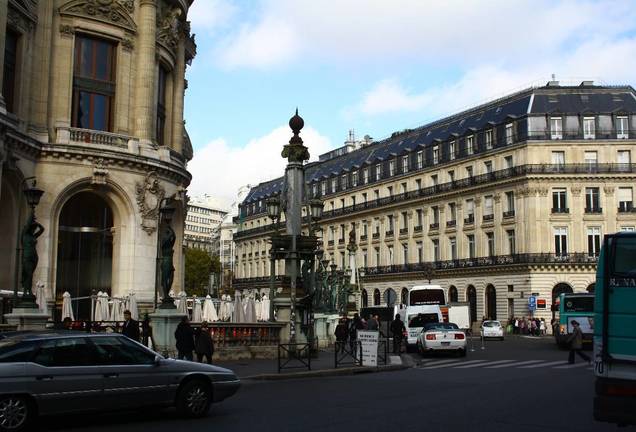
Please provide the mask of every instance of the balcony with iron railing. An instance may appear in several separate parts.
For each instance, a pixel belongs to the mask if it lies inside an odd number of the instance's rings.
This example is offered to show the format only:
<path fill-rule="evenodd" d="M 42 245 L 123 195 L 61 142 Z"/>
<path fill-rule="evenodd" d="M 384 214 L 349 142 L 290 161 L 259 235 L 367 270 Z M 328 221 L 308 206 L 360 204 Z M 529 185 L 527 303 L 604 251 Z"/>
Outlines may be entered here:
<path fill-rule="evenodd" d="M 619 206 L 618 207 L 618 212 L 621 213 L 629 213 L 636 212 L 636 210 L 633 205 L 633 202 L 628 202 L 624 201 L 626 202 L 621 202 Z"/>
<path fill-rule="evenodd" d="M 468 216 L 464 218 L 464 223 L 465 225 L 474 224 L 474 214 L 469 214 Z"/>
<path fill-rule="evenodd" d="M 565 207 L 554 207 L 551 209 L 551 213 L 554 214 L 568 214 L 569 212 L 569 208 Z"/>
<path fill-rule="evenodd" d="M 434 230 L 438 230 L 439 228 L 439 223 L 431 223 L 429 226 L 429 230 L 433 231 Z"/>
<path fill-rule="evenodd" d="M 506 219 L 510 218 L 514 218 L 515 214 L 515 210 L 511 210 L 503 212 L 503 218 Z"/>
<path fill-rule="evenodd" d="M 422 232 L 423 228 L 422 225 L 418 225 L 414 227 L 414 232 L 417 233 Z"/>
<path fill-rule="evenodd" d="M 404 235 L 408 235 L 409 231 L 407 227 L 405 228 L 400 228 L 399 232 L 401 236 Z"/>
<path fill-rule="evenodd" d="M 589 174 L 589 166 L 585 164 L 536 164 L 532 165 L 522 165 L 504 169 L 485 174 L 469 177 L 451 182 L 436 185 L 389 197 L 369 201 L 338 209 L 325 211 L 323 215 L 323 220 L 380 208 L 385 205 L 433 197 L 440 193 L 450 193 L 499 181 L 532 175 L 576 174 Z M 611 174 L 636 174 L 636 164 L 598 164 L 596 173 Z M 240 231 L 234 235 L 235 239 L 273 230 L 273 224 Z"/>
<path fill-rule="evenodd" d="M 601 214 L 602 212 L 602 208 L 600 207 L 586 207 L 585 209 L 585 213 L 588 214 Z"/>
<path fill-rule="evenodd" d="M 483 218 L 483 222 L 490 222 L 494 221 L 494 214 L 484 214 L 482 220 Z"/>
<path fill-rule="evenodd" d="M 447 228 L 451 228 L 456 227 L 456 220 L 450 220 L 446 222 L 446 226 Z"/>

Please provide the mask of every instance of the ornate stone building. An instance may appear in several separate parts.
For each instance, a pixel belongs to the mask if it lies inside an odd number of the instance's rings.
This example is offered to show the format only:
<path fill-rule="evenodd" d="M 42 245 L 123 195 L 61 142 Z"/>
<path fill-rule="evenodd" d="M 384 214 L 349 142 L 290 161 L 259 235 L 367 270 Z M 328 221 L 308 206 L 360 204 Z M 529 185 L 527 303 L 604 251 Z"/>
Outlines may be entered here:
<path fill-rule="evenodd" d="M 13 291 L 19 271 L 17 234 L 28 213 L 22 189 L 35 179 L 44 193 L 34 214 L 45 229 L 36 246 L 40 260 L 33 279 L 44 282 L 49 302 L 60 304 L 62 292 L 68 291 L 73 298 L 84 297 L 95 291 L 106 291 L 112 296 L 122 296 L 133 290 L 141 303 L 151 304 L 155 295 L 156 263 L 160 207 L 171 202 L 177 208 L 172 223 L 177 233 L 174 290 L 180 291 L 183 279 L 181 247 L 183 236 L 185 190 L 191 180 L 185 164 L 192 158 L 191 144 L 184 126 L 183 111 L 186 66 L 195 56 L 195 43 L 186 19 L 191 0 L 0 0 L 0 78 L 2 93 L 0 100 L 0 156 L 1 162 L 0 223 L 0 289 Z M 88 301 L 78 301 L 75 305 L 77 317 L 88 318 Z"/>
<path fill-rule="evenodd" d="M 325 257 L 342 269 L 347 265 L 346 241 L 353 223 L 357 227 L 357 265 L 365 269 L 359 306 L 401 303 L 408 288 L 431 280 L 445 287 L 449 301 L 470 301 L 472 320 L 528 315 L 528 298 L 532 293 L 547 301 L 534 315 L 550 319 L 553 300 L 560 292 L 593 290 L 596 262 L 603 233 L 636 229 L 633 200 L 636 166 L 631 158 L 636 148 L 636 92 L 630 86 L 595 86 L 591 81 L 568 87 L 552 81 L 543 87 L 531 88 L 414 129 L 395 133 L 389 138 L 352 150 L 343 148 L 331 152 L 306 168 L 307 193 L 324 201 L 324 216 L 320 223 Z M 280 192 L 281 178 L 255 186 L 241 205 L 242 227 L 235 236 L 238 278 L 234 286 L 267 286 L 269 273 L 269 242 L 273 227 L 267 217 L 265 199 Z M 279 276 L 285 269 L 281 262 L 275 267 Z"/>
<path fill-rule="evenodd" d="M 220 226 L 228 212 L 218 200 L 206 194 L 193 197 L 188 200 L 186 221 L 184 235 L 184 243 L 186 247 L 206 250 L 211 255 L 220 255 Z"/>

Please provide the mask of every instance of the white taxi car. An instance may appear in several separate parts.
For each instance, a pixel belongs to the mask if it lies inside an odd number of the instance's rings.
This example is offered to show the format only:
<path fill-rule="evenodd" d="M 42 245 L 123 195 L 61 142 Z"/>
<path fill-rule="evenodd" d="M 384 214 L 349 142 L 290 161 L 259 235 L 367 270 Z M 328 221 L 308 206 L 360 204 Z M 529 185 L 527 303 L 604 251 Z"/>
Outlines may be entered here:
<path fill-rule="evenodd" d="M 487 320 L 482 323 L 481 334 L 484 339 L 489 338 L 496 338 L 504 341 L 504 330 L 500 322 L 495 320 Z"/>
<path fill-rule="evenodd" d="M 417 340 L 417 347 L 421 355 L 440 351 L 456 353 L 462 357 L 466 355 L 466 338 L 465 334 L 456 324 L 440 322 L 441 323 L 429 323 L 425 325 Z"/>

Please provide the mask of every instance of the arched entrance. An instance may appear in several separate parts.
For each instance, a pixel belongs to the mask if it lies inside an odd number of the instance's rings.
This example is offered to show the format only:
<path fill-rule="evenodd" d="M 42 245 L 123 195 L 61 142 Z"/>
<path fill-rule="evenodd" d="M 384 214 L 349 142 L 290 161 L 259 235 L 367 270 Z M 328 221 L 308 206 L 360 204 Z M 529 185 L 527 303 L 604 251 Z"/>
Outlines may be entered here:
<path fill-rule="evenodd" d="M 586 291 L 589 293 L 594 293 L 595 291 L 595 282 L 592 282 L 586 289 Z"/>
<path fill-rule="evenodd" d="M 397 300 L 397 295 L 395 291 L 393 289 L 389 288 L 384 293 L 384 301 L 386 305 L 390 307 L 394 306 Z"/>
<path fill-rule="evenodd" d="M 401 304 L 403 305 L 407 305 L 408 303 L 408 289 L 404 287 L 401 291 Z"/>
<path fill-rule="evenodd" d="M 107 202 L 100 196 L 91 192 L 79 192 L 68 200 L 62 208 L 59 219 L 58 232 L 57 266 L 56 283 L 56 298 L 60 300 L 63 293 L 68 291 L 74 299 L 88 296 L 99 291 L 111 293 L 113 242 L 112 228 L 113 224 L 113 213 Z M 76 319 L 90 319 L 90 299 L 73 301 L 74 314 Z"/>
<path fill-rule="evenodd" d="M 373 302 L 374 306 L 378 306 L 380 305 L 381 297 L 379 289 L 375 289 L 374 291 L 373 298 Z"/>
<path fill-rule="evenodd" d="M 557 313 L 559 309 L 559 298 L 560 294 L 565 293 L 572 293 L 573 291 L 572 287 L 566 283 L 559 283 L 553 287 L 552 294 L 552 317 L 555 318 Z"/>
<path fill-rule="evenodd" d="M 449 300 L 449 302 L 458 302 L 458 292 L 457 288 L 453 285 L 452 284 L 449 288 L 448 296 Z"/>
<path fill-rule="evenodd" d="M 471 323 L 477 322 L 477 295 L 475 287 L 472 285 L 468 285 L 466 292 L 466 301 L 469 302 L 470 317 Z"/>
<path fill-rule="evenodd" d="M 366 290 L 367 289 L 363 289 L 361 293 L 361 299 L 362 307 L 364 308 L 368 307 L 368 294 Z"/>
<path fill-rule="evenodd" d="M 486 314 L 485 314 L 488 319 L 497 320 L 497 306 L 496 291 L 495 287 L 491 284 L 486 286 L 485 296 L 486 310 Z"/>

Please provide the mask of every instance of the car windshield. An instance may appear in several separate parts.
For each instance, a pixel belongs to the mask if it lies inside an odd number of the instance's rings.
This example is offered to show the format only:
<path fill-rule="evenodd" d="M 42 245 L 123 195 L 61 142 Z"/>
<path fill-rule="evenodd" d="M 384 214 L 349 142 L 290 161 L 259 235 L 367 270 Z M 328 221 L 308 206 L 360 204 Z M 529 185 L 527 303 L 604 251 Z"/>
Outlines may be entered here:
<path fill-rule="evenodd" d="M 452 323 L 429 323 L 424 326 L 424 330 L 426 331 L 435 330 L 459 330 L 459 328 L 456 324 Z"/>
<path fill-rule="evenodd" d="M 433 313 L 428 313 L 424 314 L 417 314 L 409 316 L 408 325 L 409 328 L 419 328 L 424 327 L 427 323 L 437 323 L 439 319 L 437 314 Z"/>
<path fill-rule="evenodd" d="M 485 327 L 501 327 L 500 322 L 496 321 L 487 321 L 482 325 Z"/>

